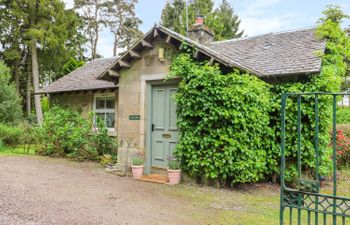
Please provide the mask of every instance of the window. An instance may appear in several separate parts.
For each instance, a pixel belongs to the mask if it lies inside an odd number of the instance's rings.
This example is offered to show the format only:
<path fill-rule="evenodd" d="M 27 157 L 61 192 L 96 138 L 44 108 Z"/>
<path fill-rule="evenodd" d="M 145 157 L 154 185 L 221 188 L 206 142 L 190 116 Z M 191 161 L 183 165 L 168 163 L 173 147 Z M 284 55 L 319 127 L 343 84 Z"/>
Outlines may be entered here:
<path fill-rule="evenodd" d="M 95 96 L 95 100 L 94 107 L 95 116 L 101 118 L 104 122 L 106 126 L 109 130 L 114 130 L 115 124 L 115 97 L 111 95 L 109 96 Z"/>

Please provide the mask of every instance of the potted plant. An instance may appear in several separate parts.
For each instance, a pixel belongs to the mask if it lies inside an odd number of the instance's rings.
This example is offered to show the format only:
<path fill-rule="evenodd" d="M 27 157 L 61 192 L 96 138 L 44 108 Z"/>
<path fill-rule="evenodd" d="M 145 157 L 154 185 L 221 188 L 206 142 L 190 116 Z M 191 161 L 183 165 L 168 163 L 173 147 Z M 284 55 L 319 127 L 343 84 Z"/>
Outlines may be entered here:
<path fill-rule="evenodd" d="M 169 166 L 167 172 L 168 170 L 168 180 L 169 180 L 168 184 L 174 185 L 172 184 L 178 184 L 180 182 L 181 176 L 181 170 L 180 163 L 176 158 L 172 157 L 170 159 L 169 157 L 168 166 Z"/>
<path fill-rule="evenodd" d="M 144 159 L 143 154 L 139 153 L 138 153 L 133 156 L 131 165 L 132 171 L 133 180 L 134 179 L 138 179 L 143 175 L 144 165 Z"/>

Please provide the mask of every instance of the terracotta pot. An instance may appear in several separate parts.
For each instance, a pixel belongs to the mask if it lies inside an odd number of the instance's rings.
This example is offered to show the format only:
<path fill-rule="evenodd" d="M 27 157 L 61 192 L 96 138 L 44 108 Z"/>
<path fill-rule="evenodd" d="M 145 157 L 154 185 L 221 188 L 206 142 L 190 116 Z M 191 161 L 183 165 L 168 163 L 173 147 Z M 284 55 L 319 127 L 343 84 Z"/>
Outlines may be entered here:
<path fill-rule="evenodd" d="M 168 169 L 168 176 L 169 182 L 167 183 L 172 185 L 175 184 L 179 184 L 179 183 L 181 179 L 181 170 L 172 170 Z"/>
<path fill-rule="evenodd" d="M 133 179 L 138 179 L 143 175 L 143 171 L 144 167 L 143 165 L 141 166 L 135 166 L 131 165 L 132 171 Z"/>

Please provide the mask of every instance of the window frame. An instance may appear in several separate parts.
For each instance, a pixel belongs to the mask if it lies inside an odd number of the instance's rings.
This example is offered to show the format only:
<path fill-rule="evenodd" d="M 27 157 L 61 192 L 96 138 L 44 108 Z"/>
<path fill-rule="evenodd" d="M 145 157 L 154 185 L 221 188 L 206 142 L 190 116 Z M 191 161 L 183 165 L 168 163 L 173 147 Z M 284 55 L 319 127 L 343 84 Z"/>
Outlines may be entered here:
<path fill-rule="evenodd" d="M 117 115 L 117 105 L 115 101 L 116 101 L 116 94 L 114 93 L 95 93 L 93 97 L 93 110 L 94 114 L 93 121 L 94 127 L 96 130 L 96 113 L 105 113 L 103 114 L 110 113 L 114 113 L 114 127 L 107 127 L 108 131 L 111 132 L 115 132 L 115 128 L 117 120 L 116 121 Z M 114 109 L 105 109 L 107 108 L 101 109 L 96 109 L 97 103 L 97 99 L 99 98 L 103 98 L 104 100 L 109 99 L 113 99 L 114 101 Z"/>

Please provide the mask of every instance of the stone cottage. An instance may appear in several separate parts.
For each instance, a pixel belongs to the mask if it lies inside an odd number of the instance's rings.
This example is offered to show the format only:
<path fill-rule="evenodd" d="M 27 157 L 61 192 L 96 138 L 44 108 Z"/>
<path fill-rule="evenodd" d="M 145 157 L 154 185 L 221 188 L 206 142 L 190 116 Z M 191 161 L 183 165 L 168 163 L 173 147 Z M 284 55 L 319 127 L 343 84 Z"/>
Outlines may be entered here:
<path fill-rule="evenodd" d="M 192 47 L 194 51 L 193 57 L 202 60 L 208 60 L 209 64 L 218 63 L 223 70 L 228 72 L 235 69 L 255 75 L 268 82 L 277 82 L 302 79 L 306 76 L 319 73 L 321 66 L 321 59 L 314 54 L 316 52 L 325 50 L 325 42 L 315 37 L 315 28 L 302 29 L 223 41 L 214 42 L 214 34 L 204 25 L 202 20 L 198 20 L 189 33 L 189 38 L 183 36 L 162 26 L 156 25 L 137 42 L 124 54 L 120 58 L 97 59 L 72 72 L 42 89 L 40 93 L 50 95 L 50 98 L 54 103 L 82 110 L 83 115 L 87 116 L 88 112 L 93 111 L 104 120 L 111 136 L 117 136 L 121 143 L 118 152 L 118 165 L 121 170 L 126 170 L 129 163 L 132 152 L 136 150 L 144 152 L 146 160 L 146 173 L 150 173 L 153 168 L 166 168 L 168 157 L 171 156 L 177 142 L 178 130 L 176 124 L 176 106 L 172 98 L 176 93 L 179 80 L 165 80 L 172 57 L 179 53 L 185 44 Z"/>

